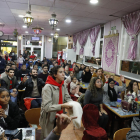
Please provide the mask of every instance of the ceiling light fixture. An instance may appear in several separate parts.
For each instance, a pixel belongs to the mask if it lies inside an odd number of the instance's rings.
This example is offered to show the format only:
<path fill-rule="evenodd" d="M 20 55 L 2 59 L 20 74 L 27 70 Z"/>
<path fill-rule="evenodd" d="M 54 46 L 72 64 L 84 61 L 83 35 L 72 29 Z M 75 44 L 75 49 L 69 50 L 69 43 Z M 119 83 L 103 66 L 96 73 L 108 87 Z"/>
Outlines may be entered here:
<path fill-rule="evenodd" d="M 22 26 L 23 28 L 27 28 L 27 26 L 25 25 Z"/>
<path fill-rule="evenodd" d="M 24 16 L 23 15 L 19 15 L 19 17 L 23 18 Z"/>
<path fill-rule="evenodd" d="M 51 42 L 52 40 L 52 38 L 50 36 L 48 39 L 48 42 Z"/>
<path fill-rule="evenodd" d="M 14 29 L 13 35 L 15 36 L 13 37 L 17 37 L 18 34 L 17 29 Z"/>
<path fill-rule="evenodd" d="M 60 29 L 58 28 L 55 30 L 60 31 Z"/>
<path fill-rule="evenodd" d="M 52 36 L 55 34 L 51 33 L 51 37 Z"/>
<path fill-rule="evenodd" d="M 41 33 L 44 28 L 39 27 L 35 27 L 33 28 L 32 28 L 35 34 L 38 35 Z"/>
<path fill-rule="evenodd" d="M 67 23 L 71 23 L 71 20 L 69 19 L 66 20 Z"/>
<path fill-rule="evenodd" d="M 59 36 L 59 35 L 56 31 L 54 35 L 55 40 L 57 40 Z"/>
<path fill-rule="evenodd" d="M 21 40 L 22 38 L 22 36 L 18 36 L 18 39 Z"/>
<path fill-rule="evenodd" d="M 52 30 L 54 30 L 55 26 L 56 28 L 59 21 L 56 19 L 56 14 L 52 14 L 52 16 L 49 20 L 49 23 L 52 28 Z"/>
<path fill-rule="evenodd" d="M 98 2 L 98 0 L 90 0 L 90 3 L 93 4 L 97 4 Z"/>
<path fill-rule="evenodd" d="M 23 18 L 24 24 L 26 24 L 28 28 L 32 23 L 34 18 L 31 16 L 31 9 L 30 11 L 31 7 L 30 9 L 30 4 L 29 0 L 28 1 L 28 11 L 27 11 L 25 16 Z"/>
<path fill-rule="evenodd" d="M 25 31 L 25 33 L 28 33 L 28 31 Z"/>

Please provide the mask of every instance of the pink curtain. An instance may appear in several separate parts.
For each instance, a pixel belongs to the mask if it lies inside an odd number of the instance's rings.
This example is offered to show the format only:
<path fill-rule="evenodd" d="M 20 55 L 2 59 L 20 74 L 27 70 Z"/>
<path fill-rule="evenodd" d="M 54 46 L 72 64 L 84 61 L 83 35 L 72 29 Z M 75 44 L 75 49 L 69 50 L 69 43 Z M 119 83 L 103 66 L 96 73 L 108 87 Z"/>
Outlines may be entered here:
<path fill-rule="evenodd" d="M 136 58 L 137 46 L 138 43 L 137 36 L 139 34 L 140 30 L 140 11 L 137 11 L 126 15 L 122 17 L 122 21 L 124 25 L 124 27 L 125 27 L 128 34 L 131 38 L 131 40 L 128 51 L 128 59 L 134 60 Z"/>
<path fill-rule="evenodd" d="M 81 47 L 79 54 L 79 55 L 83 55 L 84 51 L 84 45 L 86 44 L 88 37 L 88 36 L 90 32 L 90 30 L 85 30 L 87 31 L 83 31 L 79 33 L 78 34 L 78 40 Z"/>
<path fill-rule="evenodd" d="M 91 29 L 90 34 L 90 39 L 93 45 L 93 50 L 92 48 L 93 57 L 95 54 L 95 46 L 96 42 L 100 29 L 100 25 L 97 26 Z"/>
<path fill-rule="evenodd" d="M 76 35 L 75 33 L 73 36 L 73 41 L 74 45 L 73 50 L 74 48 L 74 52 L 76 52 L 76 45 L 78 37 L 77 33 Z"/>

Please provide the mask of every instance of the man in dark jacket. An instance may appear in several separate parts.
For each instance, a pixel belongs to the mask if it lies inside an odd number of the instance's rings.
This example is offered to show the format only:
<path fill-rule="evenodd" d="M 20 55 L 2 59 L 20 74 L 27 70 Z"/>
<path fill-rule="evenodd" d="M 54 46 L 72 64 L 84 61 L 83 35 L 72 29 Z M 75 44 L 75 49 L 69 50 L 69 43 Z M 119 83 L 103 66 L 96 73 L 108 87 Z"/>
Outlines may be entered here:
<path fill-rule="evenodd" d="M 26 49 L 23 54 L 23 58 L 25 59 L 28 58 L 28 54 Z"/>
<path fill-rule="evenodd" d="M 4 72 L 5 70 L 6 62 L 2 57 L 2 52 L 0 50 L 0 74 Z"/>
<path fill-rule="evenodd" d="M 48 66 L 47 65 L 43 65 L 42 69 L 43 67 L 43 73 L 40 73 L 38 76 L 38 78 L 41 78 L 45 83 L 48 76 Z"/>
<path fill-rule="evenodd" d="M 23 64 L 21 68 L 18 72 L 18 77 L 22 82 L 22 80 L 25 75 L 28 76 L 29 76 L 30 71 L 26 68 L 26 64 Z"/>
<path fill-rule="evenodd" d="M 38 78 L 37 77 L 38 73 L 37 70 L 32 69 L 30 74 L 31 76 L 31 78 L 27 79 L 27 76 L 24 76 L 23 80 L 19 86 L 19 89 L 22 89 L 26 87 L 25 93 L 25 97 L 37 98 L 33 100 L 32 100 L 31 104 L 31 108 L 37 108 L 41 106 L 42 99 L 39 99 L 41 98 L 42 90 L 42 89 L 45 85 L 45 83 L 42 79 Z"/>
<path fill-rule="evenodd" d="M 19 84 L 15 76 L 14 75 L 14 69 L 10 68 L 9 70 L 8 68 L 8 75 L 4 77 L 1 81 L 1 86 L 7 88 L 5 89 L 9 90 L 11 97 L 11 101 L 13 102 L 17 102 L 17 91 Z"/>

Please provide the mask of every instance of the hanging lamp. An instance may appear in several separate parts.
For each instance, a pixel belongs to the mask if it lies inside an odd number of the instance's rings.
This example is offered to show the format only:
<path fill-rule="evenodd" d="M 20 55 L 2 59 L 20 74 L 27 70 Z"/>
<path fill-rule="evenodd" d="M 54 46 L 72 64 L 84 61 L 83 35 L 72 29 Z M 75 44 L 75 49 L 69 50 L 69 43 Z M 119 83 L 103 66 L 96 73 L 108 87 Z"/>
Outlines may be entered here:
<path fill-rule="evenodd" d="M 52 17 L 50 18 L 49 23 L 52 28 L 52 30 L 54 30 L 55 26 L 56 28 L 59 21 L 56 19 L 56 14 L 52 14 Z"/>
<path fill-rule="evenodd" d="M 55 32 L 54 37 L 56 40 L 58 39 L 59 35 L 57 32 Z"/>
<path fill-rule="evenodd" d="M 26 24 L 28 28 L 29 28 L 29 27 L 32 23 L 34 18 L 31 16 L 31 9 L 30 11 L 31 7 L 30 9 L 30 4 L 29 0 L 28 1 L 28 11 L 27 11 L 25 16 L 23 18 L 24 24 Z"/>
<path fill-rule="evenodd" d="M 50 36 L 48 39 L 48 42 L 51 42 L 52 40 L 52 38 Z"/>
<path fill-rule="evenodd" d="M 35 27 L 33 28 L 32 28 L 35 34 L 38 35 L 41 33 L 44 28 L 40 27 Z"/>

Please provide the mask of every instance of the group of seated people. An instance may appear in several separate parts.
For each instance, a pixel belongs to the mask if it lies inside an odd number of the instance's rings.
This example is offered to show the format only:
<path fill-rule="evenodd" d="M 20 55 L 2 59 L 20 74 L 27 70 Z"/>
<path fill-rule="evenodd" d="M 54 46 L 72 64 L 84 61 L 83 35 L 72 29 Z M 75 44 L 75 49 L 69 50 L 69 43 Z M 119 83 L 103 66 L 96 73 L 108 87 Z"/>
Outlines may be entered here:
<path fill-rule="evenodd" d="M 110 102 L 117 101 L 117 99 L 120 95 L 122 91 L 126 91 L 125 92 L 124 100 L 131 102 L 136 99 L 140 101 L 140 94 L 138 84 L 138 82 L 132 80 L 127 88 L 126 87 L 124 76 L 120 76 L 120 80 L 122 81 L 122 86 L 119 86 L 118 81 L 115 81 L 113 75 L 109 76 L 104 74 L 103 69 L 101 68 L 95 70 L 92 66 L 86 66 L 82 63 L 80 67 L 78 67 L 75 62 L 71 65 L 71 61 L 63 60 L 60 56 L 60 60 L 49 63 L 45 58 L 42 62 L 39 60 L 30 58 L 25 60 L 25 61 L 18 70 L 17 65 L 12 62 L 7 64 L 5 68 L 5 72 L 1 74 L 0 102 L 0 126 L 6 129 L 12 130 L 20 127 L 20 110 L 17 104 L 17 100 L 18 94 L 20 94 L 19 90 L 25 89 L 23 98 L 34 98 L 31 102 L 31 108 L 37 108 L 41 107 L 40 125 L 42 129 L 43 135 L 43 139 L 49 140 L 47 138 L 54 139 L 59 139 L 62 129 L 58 129 L 57 124 L 60 128 L 59 122 L 63 120 L 60 118 L 66 118 L 68 119 L 63 119 L 68 121 L 63 128 L 63 129 L 70 123 L 72 118 L 73 119 L 77 117 L 70 118 L 62 114 L 64 109 L 72 109 L 72 106 L 67 102 L 72 101 L 70 94 L 74 94 L 77 98 L 84 94 L 84 99 L 83 106 L 89 104 L 93 104 L 97 106 L 99 111 L 99 120 L 98 122 L 101 127 L 107 130 L 108 117 L 107 112 L 104 108 L 103 105 L 104 102 Z M 82 90 L 80 83 L 81 79 L 85 83 L 89 84 L 87 90 Z M 68 93 L 68 85 L 70 88 L 70 93 Z"/>

